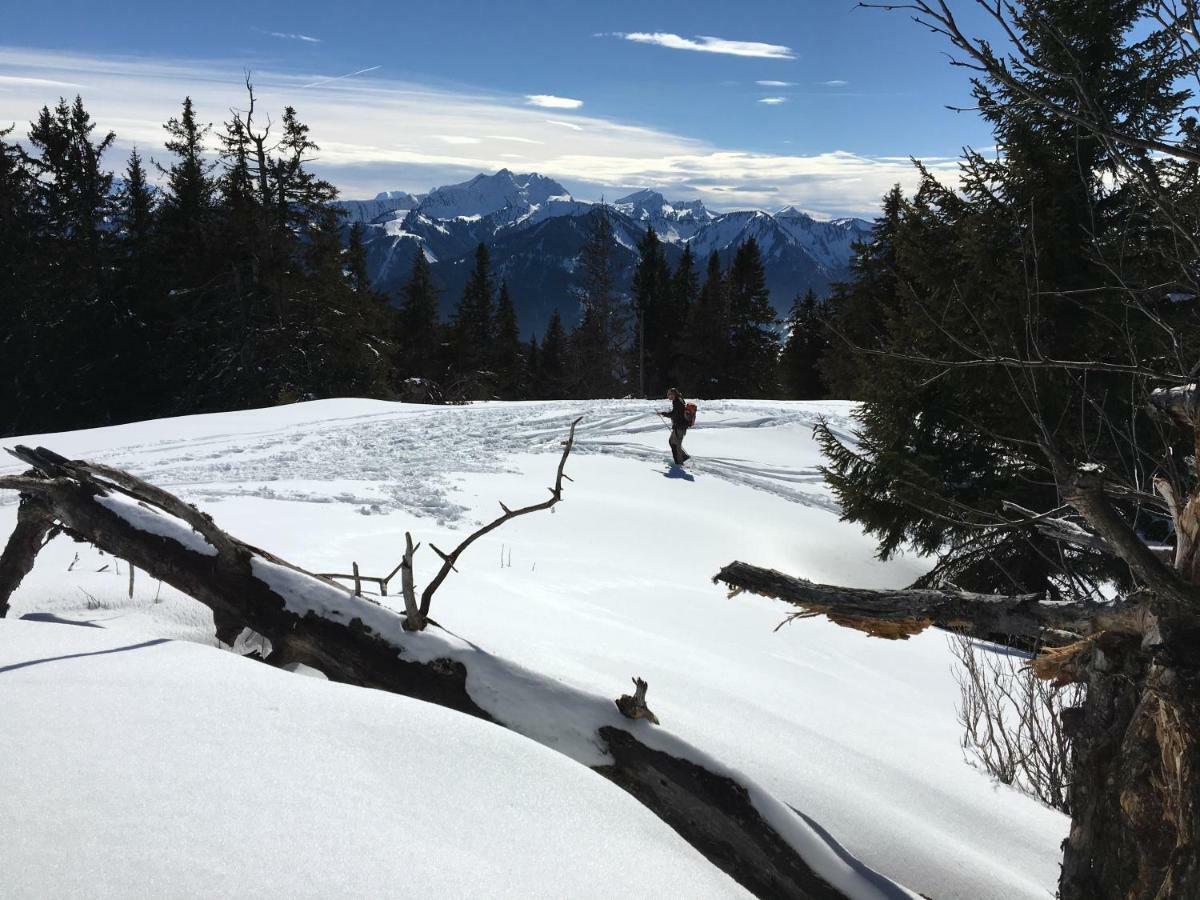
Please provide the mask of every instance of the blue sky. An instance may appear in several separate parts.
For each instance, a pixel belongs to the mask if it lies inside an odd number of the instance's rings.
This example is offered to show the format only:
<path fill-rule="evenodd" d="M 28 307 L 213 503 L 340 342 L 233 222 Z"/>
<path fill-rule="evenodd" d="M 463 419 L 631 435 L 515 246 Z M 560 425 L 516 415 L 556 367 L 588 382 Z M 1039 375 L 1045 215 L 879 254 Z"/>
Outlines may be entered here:
<path fill-rule="evenodd" d="M 242 69 L 250 69 L 267 108 L 295 105 L 323 148 L 318 167 L 351 197 L 392 189 L 418 191 L 489 168 L 542 171 L 586 199 L 644 186 L 659 187 L 672 198 L 699 196 L 717 208 L 799 206 L 824 215 L 871 213 L 880 194 L 895 180 L 913 183 L 905 158 L 914 154 L 950 174 L 961 146 L 988 146 L 992 138 L 974 115 L 949 112 L 947 104 L 969 105 L 965 74 L 948 66 L 940 42 L 900 14 L 854 8 L 853 0 L 760 0 L 754 3 L 609 0 L 604 3 L 363 2 L 208 2 L 198 16 L 194 6 L 129 2 L 111 5 L 59 0 L 49 30 L 45 8 L 26 2 L 6 11 L 0 56 L 0 123 L 23 123 L 60 94 L 81 93 L 101 125 L 118 131 L 120 153 L 133 143 L 160 156 L 161 124 L 190 93 L 206 120 L 219 121 L 238 103 Z"/>

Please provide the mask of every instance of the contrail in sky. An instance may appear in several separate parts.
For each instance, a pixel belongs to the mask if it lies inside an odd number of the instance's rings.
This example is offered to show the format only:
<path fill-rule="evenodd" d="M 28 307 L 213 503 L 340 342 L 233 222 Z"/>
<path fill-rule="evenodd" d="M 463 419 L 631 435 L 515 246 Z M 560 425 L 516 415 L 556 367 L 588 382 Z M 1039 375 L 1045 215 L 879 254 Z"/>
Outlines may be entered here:
<path fill-rule="evenodd" d="M 302 88 L 311 88 L 329 83 L 335 81 L 355 76 L 382 68 L 380 64 L 340 76 L 324 79 L 302 86 Z"/>

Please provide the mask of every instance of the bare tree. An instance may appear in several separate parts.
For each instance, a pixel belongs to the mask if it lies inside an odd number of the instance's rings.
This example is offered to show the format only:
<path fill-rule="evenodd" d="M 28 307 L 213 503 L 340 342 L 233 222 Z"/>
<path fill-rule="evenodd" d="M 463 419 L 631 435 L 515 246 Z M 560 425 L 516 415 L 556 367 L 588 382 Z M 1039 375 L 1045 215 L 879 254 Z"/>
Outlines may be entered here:
<path fill-rule="evenodd" d="M 954 634 L 948 641 L 957 662 L 954 674 L 960 688 L 960 702 L 956 712 L 964 731 L 961 745 L 968 760 L 1002 783 L 1011 786 L 1062 812 L 1070 813 L 1069 797 L 1071 742 L 1062 723 L 1062 711 L 1080 703 L 1083 696 L 1077 685 L 1055 685 L 1037 678 L 1029 667 L 1027 654 L 999 646 L 983 646 L 969 637 Z"/>

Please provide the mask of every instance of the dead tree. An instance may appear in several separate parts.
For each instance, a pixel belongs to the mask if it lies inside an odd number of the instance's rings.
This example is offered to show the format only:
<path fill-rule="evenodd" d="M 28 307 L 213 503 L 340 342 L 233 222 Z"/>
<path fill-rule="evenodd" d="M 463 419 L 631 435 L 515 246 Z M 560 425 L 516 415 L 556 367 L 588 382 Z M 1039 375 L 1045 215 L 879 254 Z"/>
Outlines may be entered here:
<path fill-rule="evenodd" d="M 272 648 L 265 662 L 280 666 L 303 662 L 335 681 L 385 690 L 437 704 L 498 723 L 577 758 L 634 796 L 709 860 L 759 897 L 831 900 L 847 896 L 832 884 L 846 875 L 835 854 L 819 854 L 791 835 L 808 828 L 794 813 L 748 781 L 693 761 L 705 758 L 674 737 L 655 740 L 655 716 L 645 706 L 645 681 L 634 696 L 616 702 L 557 685 L 538 693 L 538 678 L 466 641 L 447 635 L 428 616 L 433 594 L 470 543 L 508 520 L 561 502 L 565 463 L 573 442 L 573 427 L 559 462 L 557 479 L 548 501 L 509 510 L 442 556 L 442 567 L 417 604 L 413 574 L 414 545 L 409 534 L 400 570 L 406 611 L 403 615 L 225 533 L 209 516 L 168 493 L 116 468 L 63 458 L 43 448 L 16 447 L 15 454 L 32 467 L 25 475 L 0 477 L 0 488 L 21 493 L 17 525 L 0 559 L 0 617 L 53 529 L 91 544 L 198 600 L 212 611 L 218 637 L 229 644 L 246 628 L 263 637 Z M 579 709 L 594 712 L 595 729 L 589 736 L 578 731 Z M 567 704 L 561 729 L 546 724 L 548 707 Z M 522 709 L 538 702 L 547 704 L 524 717 Z M 886 878 L 872 882 L 883 897 Z M 623 713 L 647 720 L 630 722 Z"/>

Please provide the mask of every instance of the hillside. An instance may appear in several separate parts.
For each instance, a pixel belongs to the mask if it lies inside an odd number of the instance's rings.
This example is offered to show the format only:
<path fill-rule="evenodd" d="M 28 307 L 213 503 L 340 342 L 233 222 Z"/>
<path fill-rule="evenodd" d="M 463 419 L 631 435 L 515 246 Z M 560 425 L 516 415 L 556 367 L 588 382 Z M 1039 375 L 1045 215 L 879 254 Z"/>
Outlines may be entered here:
<path fill-rule="evenodd" d="M 569 686 L 612 699 L 643 676 L 664 736 L 678 736 L 737 769 L 815 821 L 861 863 L 933 898 L 1045 898 L 1055 882 L 1066 818 L 994 783 L 962 761 L 947 638 L 933 631 L 893 644 L 812 619 L 774 631 L 785 611 L 765 598 L 728 598 L 708 580 L 720 566 L 738 557 L 819 579 L 871 586 L 904 585 L 925 568 L 923 560 L 876 561 L 870 540 L 842 521 L 818 473 L 810 429 L 818 414 L 848 430 L 850 405 L 721 401 L 702 403 L 700 424 L 687 441 L 696 463 L 682 479 L 666 467 L 665 430 L 645 402 L 526 403 L 434 408 L 358 400 L 331 400 L 269 409 L 158 421 L 20 440 L 129 469 L 194 501 L 231 533 L 317 571 L 388 571 L 396 563 L 405 531 L 444 547 L 496 507 L 542 494 L 569 419 L 584 413 L 566 499 L 554 512 L 519 520 L 478 542 L 440 593 L 435 616 L 453 634 Z M 4 896 L 44 896 L 89 881 L 110 897 L 183 868 L 194 886 L 214 877 L 235 846 L 251 884 L 266 857 L 283 880 L 263 890 L 315 897 L 352 877 L 359 893 L 383 893 L 400 879 L 444 896 L 726 896 L 739 890 L 611 785 L 530 741 L 422 704 L 282 673 L 214 650 L 158 641 L 214 644 L 207 609 L 141 576 L 128 598 L 126 567 L 60 537 L 49 544 L 16 596 L 10 620 L 0 624 L 10 706 L 0 744 L 13 787 L 0 805 L 15 834 L 0 881 Z M 610 859 L 646 861 L 654 876 L 613 888 Z M 52 867 L 49 854 L 63 827 L 92 837 Z M 411 763 L 425 768 L 428 779 L 402 791 L 399 772 Z M 12 529 L 15 497 L 0 497 L 0 532 Z M 214 827 L 233 803 L 241 810 L 233 832 Z M 417 556 L 418 584 L 432 572 L 432 558 Z"/>

